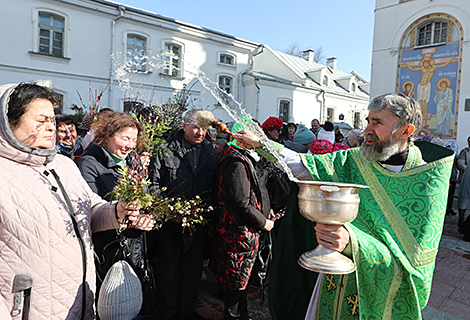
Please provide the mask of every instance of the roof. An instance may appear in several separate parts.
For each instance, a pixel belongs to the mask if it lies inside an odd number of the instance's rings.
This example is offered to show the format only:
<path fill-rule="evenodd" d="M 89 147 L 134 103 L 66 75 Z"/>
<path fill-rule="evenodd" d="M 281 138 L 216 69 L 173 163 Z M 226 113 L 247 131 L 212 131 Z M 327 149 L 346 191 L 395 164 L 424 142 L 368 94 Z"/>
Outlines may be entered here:
<path fill-rule="evenodd" d="M 258 46 L 260 44 L 255 42 L 236 37 L 225 33 L 214 30 L 189 23 L 181 21 L 165 16 L 146 10 L 138 8 L 125 4 L 109 0 L 90 0 L 90 1 L 114 7 L 114 8 L 118 9 L 122 7 L 127 11 L 128 11 L 144 15 L 150 17 L 174 23 L 190 28 L 202 31 L 211 33 L 216 35 L 246 43 L 254 46 Z"/>
<path fill-rule="evenodd" d="M 337 81 L 348 79 L 355 77 L 357 77 L 358 85 L 367 84 L 367 80 L 355 72 L 351 72 L 351 73 L 330 67 L 319 63 L 308 61 L 300 57 L 295 56 L 276 50 L 270 48 L 269 46 L 263 45 L 266 49 L 270 50 L 275 57 L 276 57 L 302 81 L 308 79 L 313 83 L 312 87 L 319 90 L 323 90 L 326 92 L 339 93 L 356 97 L 369 99 L 369 94 L 358 87 L 356 93 L 351 93 L 340 85 Z M 327 68 L 331 71 L 331 81 L 329 82 L 329 86 L 323 86 L 311 78 L 307 73 L 320 70 Z M 264 73 L 263 78 L 270 79 L 273 81 L 278 81 L 284 83 L 288 82 L 289 83 L 294 84 L 294 82 Z"/>

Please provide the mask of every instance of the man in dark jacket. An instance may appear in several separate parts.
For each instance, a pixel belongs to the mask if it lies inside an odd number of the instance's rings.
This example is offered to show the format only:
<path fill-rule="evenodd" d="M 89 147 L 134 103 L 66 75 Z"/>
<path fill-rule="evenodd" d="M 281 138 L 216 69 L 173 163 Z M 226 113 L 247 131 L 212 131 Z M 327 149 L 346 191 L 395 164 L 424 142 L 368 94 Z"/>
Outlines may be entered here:
<path fill-rule="evenodd" d="M 181 223 L 170 221 L 163 224 L 162 228 L 153 232 L 153 237 L 156 248 L 155 252 L 156 264 L 155 272 L 158 297 L 157 302 L 157 319 L 201 319 L 194 311 L 198 293 L 198 286 L 201 278 L 204 240 L 207 235 L 209 226 L 197 224 L 194 230 L 183 229 Z M 216 180 L 216 164 L 217 154 L 214 148 L 205 140 L 206 130 L 197 126 L 195 122 L 196 115 L 199 110 L 191 109 L 183 116 L 183 129 L 171 135 L 167 141 L 168 153 L 163 157 L 152 159 L 150 175 L 154 189 L 159 190 L 165 187 L 164 195 L 170 197 L 179 197 L 192 200 L 196 195 L 210 203 L 215 200 Z"/>

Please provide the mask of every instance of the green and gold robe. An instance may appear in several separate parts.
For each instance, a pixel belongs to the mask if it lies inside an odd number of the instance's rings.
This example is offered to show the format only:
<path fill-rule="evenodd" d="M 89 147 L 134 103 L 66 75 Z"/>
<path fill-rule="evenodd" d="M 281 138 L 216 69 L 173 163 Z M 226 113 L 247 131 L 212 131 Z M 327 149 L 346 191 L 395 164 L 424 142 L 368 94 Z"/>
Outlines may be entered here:
<path fill-rule="evenodd" d="M 362 184 L 370 187 L 359 191 L 361 201 L 357 218 L 345 226 L 350 235 L 350 242 L 343 253 L 353 258 L 358 271 L 347 275 L 324 275 L 318 302 L 317 319 L 421 319 L 421 311 L 427 303 L 430 294 L 432 277 L 445 214 L 449 179 L 453 162 L 453 151 L 427 142 L 417 142 L 415 146 L 410 146 L 408 158 L 401 172 L 390 172 L 375 162 L 365 162 L 360 153 L 360 149 L 356 148 L 323 155 L 301 155 L 302 161 L 314 180 Z M 300 216 L 297 201 L 298 188 L 293 183 L 287 211 L 275 243 L 270 273 L 269 302 L 274 320 L 304 319 L 317 274 L 302 268 L 297 264 L 298 257 L 305 251 L 314 249 L 317 245 L 313 223 Z M 421 165 L 423 159 L 427 164 Z"/>

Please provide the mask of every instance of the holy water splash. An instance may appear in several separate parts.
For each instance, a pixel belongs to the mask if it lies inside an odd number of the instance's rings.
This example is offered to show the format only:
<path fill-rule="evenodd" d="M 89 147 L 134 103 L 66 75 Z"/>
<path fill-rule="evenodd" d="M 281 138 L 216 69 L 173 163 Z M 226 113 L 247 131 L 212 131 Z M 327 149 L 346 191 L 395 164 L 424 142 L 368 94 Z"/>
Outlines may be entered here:
<path fill-rule="evenodd" d="M 242 123 L 259 138 L 261 143 L 277 158 L 279 163 L 287 174 L 290 180 L 297 181 L 289 167 L 282 159 L 269 138 L 264 133 L 261 127 L 253 121 L 251 116 L 232 95 L 220 89 L 220 87 L 206 76 L 204 72 L 195 67 L 191 66 L 186 60 L 184 72 L 192 75 L 197 78 L 203 87 L 208 90 L 215 99 L 219 102 L 221 106 L 234 121 Z M 158 72 L 164 68 L 169 68 L 169 61 L 168 56 L 163 55 L 156 55 L 141 57 L 134 56 L 133 59 L 125 59 L 122 56 L 116 55 L 115 66 L 115 75 L 118 80 L 120 86 L 127 96 L 135 100 L 143 99 L 139 96 L 144 92 L 138 88 L 145 89 L 153 88 L 149 101 L 153 101 L 155 90 L 155 86 L 142 83 L 140 73 L 135 66 L 143 67 L 147 70 L 154 70 Z M 172 69 L 183 72 L 173 66 Z"/>

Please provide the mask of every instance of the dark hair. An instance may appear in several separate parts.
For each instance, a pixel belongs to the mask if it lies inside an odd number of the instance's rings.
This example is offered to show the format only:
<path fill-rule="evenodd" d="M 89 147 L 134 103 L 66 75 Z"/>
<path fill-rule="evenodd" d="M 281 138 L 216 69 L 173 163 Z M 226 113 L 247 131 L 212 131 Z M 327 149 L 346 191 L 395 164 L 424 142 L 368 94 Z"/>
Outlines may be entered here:
<path fill-rule="evenodd" d="M 68 125 L 73 124 L 75 127 L 76 130 L 78 125 L 75 118 L 71 115 L 60 115 L 56 117 L 56 128 L 58 128 L 60 124 L 64 124 Z"/>
<path fill-rule="evenodd" d="M 323 124 L 323 129 L 326 131 L 331 131 L 329 132 L 333 131 L 334 128 L 333 123 L 332 123 L 329 121 L 325 121 L 324 126 Z"/>
<path fill-rule="evenodd" d="M 26 111 L 29 103 L 36 99 L 45 99 L 50 101 L 54 107 L 54 108 L 58 106 L 60 102 L 59 96 L 50 89 L 33 83 L 24 83 L 24 82 L 17 85 L 9 97 L 8 106 L 7 117 L 11 128 L 15 128 L 17 127 L 21 117 Z"/>
<path fill-rule="evenodd" d="M 297 129 L 297 125 L 294 123 L 289 123 L 288 122 L 287 127 L 292 127 Z"/>

